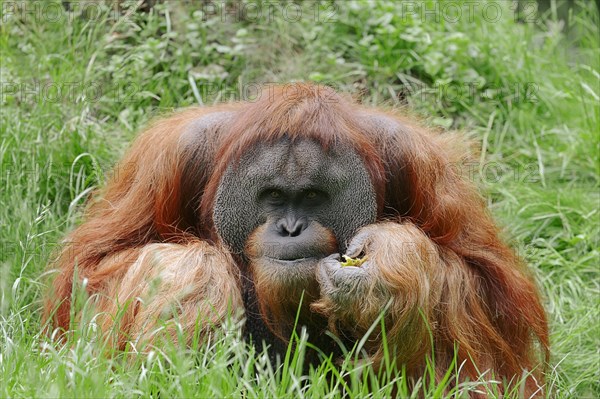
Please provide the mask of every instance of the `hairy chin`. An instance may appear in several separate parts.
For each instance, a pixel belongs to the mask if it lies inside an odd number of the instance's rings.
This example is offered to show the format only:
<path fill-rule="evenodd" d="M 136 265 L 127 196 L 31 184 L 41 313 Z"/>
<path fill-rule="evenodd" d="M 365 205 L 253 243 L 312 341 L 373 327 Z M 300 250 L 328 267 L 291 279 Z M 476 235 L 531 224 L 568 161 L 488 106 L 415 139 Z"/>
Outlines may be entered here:
<path fill-rule="evenodd" d="M 315 274 L 317 265 L 320 259 L 310 258 L 293 261 L 282 261 L 264 257 L 257 259 L 251 260 L 250 265 L 255 285 L 258 301 L 263 318 L 271 329 L 275 333 L 283 339 L 288 339 L 297 314 L 300 309 L 300 321 L 310 324 L 313 316 L 310 312 L 309 305 L 319 298 L 319 288 Z"/>

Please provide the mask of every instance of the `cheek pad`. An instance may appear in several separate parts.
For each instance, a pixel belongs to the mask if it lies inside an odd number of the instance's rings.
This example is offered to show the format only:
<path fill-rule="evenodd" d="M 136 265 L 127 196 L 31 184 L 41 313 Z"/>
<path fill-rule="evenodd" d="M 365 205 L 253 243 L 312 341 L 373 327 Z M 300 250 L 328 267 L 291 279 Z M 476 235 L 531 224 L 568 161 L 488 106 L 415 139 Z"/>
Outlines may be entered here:
<path fill-rule="evenodd" d="M 319 217 L 321 223 L 333 230 L 336 236 L 341 252 L 344 253 L 347 245 L 358 229 L 364 226 L 375 222 L 377 217 L 376 198 L 374 188 L 366 171 L 363 167 L 355 167 L 353 171 L 353 178 L 350 183 L 339 189 L 333 197 L 330 205 L 326 211 Z"/>
<path fill-rule="evenodd" d="M 228 245 L 233 252 L 239 254 L 243 252 L 245 243 L 248 237 L 253 230 L 258 227 L 260 223 L 261 209 L 258 207 L 255 195 L 257 183 L 249 179 L 242 179 L 233 170 L 232 166 L 229 166 L 226 171 L 222 179 L 218 189 L 215 201 L 213 213 L 213 220 L 217 233 L 224 243 Z"/>

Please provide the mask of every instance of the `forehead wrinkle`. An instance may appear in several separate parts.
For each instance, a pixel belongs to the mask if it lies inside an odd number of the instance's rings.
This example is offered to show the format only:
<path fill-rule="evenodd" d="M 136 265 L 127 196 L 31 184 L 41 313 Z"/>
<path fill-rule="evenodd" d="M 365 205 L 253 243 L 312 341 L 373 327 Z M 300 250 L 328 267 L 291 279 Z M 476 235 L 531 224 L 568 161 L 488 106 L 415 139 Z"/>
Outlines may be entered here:
<path fill-rule="evenodd" d="M 289 147 L 287 152 L 278 170 L 283 171 L 282 175 L 290 181 L 298 181 L 304 178 L 314 178 L 316 174 L 322 167 L 323 162 L 322 151 L 320 148 L 315 153 L 314 149 L 310 150 L 304 150 L 297 144 Z"/>
<path fill-rule="evenodd" d="M 252 175 L 259 178 L 283 178 L 292 184 L 305 179 L 313 179 L 324 172 L 325 163 L 323 149 L 317 146 L 303 145 L 304 143 L 297 142 L 292 144 L 288 143 L 278 143 L 271 146 L 264 146 L 259 149 L 253 154 L 252 159 L 247 159 L 250 167 L 248 171 Z"/>
<path fill-rule="evenodd" d="M 299 190 L 311 188 L 325 184 L 335 186 L 339 185 L 349 177 L 345 168 L 340 165 L 339 151 L 325 151 L 319 143 L 309 140 L 288 141 L 287 140 L 265 145 L 258 145 L 247 152 L 240 162 L 239 166 L 244 172 L 244 180 L 253 181 L 262 186 L 276 186 L 284 189 Z M 337 176 L 332 181 L 331 176 Z"/>

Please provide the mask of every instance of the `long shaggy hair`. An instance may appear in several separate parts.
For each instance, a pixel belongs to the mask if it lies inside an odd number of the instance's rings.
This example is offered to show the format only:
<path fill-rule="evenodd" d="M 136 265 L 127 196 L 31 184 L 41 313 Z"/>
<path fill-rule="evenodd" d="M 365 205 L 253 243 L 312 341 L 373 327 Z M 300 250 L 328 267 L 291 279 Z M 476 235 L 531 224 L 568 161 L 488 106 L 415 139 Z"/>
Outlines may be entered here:
<path fill-rule="evenodd" d="M 377 194 L 378 223 L 367 226 L 375 238 L 371 259 L 379 266 L 378 282 L 363 300 L 342 309 L 313 291 L 311 311 L 322 316 L 313 318 L 324 330 L 345 322 L 359 335 L 374 321 L 367 316 L 380 311 L 378 297 L 392 297 L 386 320 L 388 343 L 394 347 L 397 361 L 417 377 L 424 371 L 427 357 L 433 354 L 438 375 L 441 379 L 455 357 L 462 366 L 461 378 L 474 380 L 484 371 L 491 370 L 497 379 L 514 380 L 533 370 L 526 384 L 528 394 L 535 394 L 543 380 L 539 364 L 549 359 L 549 341 L 546 317 L 536 288 L 522 261 L 499 237 L 499 231 L 476 190 L 456 169 L 466 157 L 456 136 L 431 132 L 401 115 L 359 105 L 326 87 L 301 84 L 268 88 L 257 101 L 205 108 L 191 108 L 157 122 L 138 137 L 104 189 L 98 193 L 86 211 L 83 223 L 68 236 L 54 267 L 59 271 L 45 304 L 45 316 L 54 326 L 67 331 L 71 318 L 71 292 L 74 276 L 87 279 L 87 292 L 102 297 L 95 302 L 97 311 L 106 315 L 100 327 L 109 332 L 116 302 L 135 301 L 121 322 L 115 344 L 121 348 L 128 339 L 149 334 L 153 321 L 168 303 L 178 302 L 185 329 L 197 324 L 199 313 L 211 325 L 220 323 L 230 308 L 243 308 L 241 276 L 251 275 L 246 258 L 229 252 L 216 233 L 212 219 L 216 193 L 225 170 L 257 143 L 272 143 L 285 135 L 292 139 L 309 138 L 318 141 L 325 150 L 342 143 L 352 146 L 362 159 Z M 288 306 L 272 296 L 279 292 L 276 281 L 264 275 L 258 285 L 258 300 L 277 320 L 278 306 Z M 369 341 L 369 353 L 376 363 L 382 357 L 381 342 Z M 149 280 L 160 277 L 161 287 L 151 291 Z"/>

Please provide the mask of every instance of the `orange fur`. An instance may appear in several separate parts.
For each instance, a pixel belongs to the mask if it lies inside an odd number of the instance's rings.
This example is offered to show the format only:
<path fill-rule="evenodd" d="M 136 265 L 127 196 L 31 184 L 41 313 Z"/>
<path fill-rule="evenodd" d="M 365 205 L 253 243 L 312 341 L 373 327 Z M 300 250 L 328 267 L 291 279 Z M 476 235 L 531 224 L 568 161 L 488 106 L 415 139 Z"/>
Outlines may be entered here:
<path fill-rule="evenodd" d="M 313 302 L 312 309 L 329 318 L 315 316 L 307 322 L 321 324 L 320 328 L 340 326 L 359 339 L 392 297 L 385 319 L 389 338 L 398 359 L 416 378 L 423 369 L 426 357 L 433 352 L 440 378 L 450 363 L 457 344 L 459 361 L 464 361 L 462 378 L 476 378 L 479 372 L 490 370 L 497 379 L 513 380 L 549 359 L 549 342 L 546 316 L 537 290 L 523 263 L 501 239 L 499 231 L 474 187 L 455 168 L 465 160 L 459 138 L 433 133 L 400 115 L 362 106 L 326 87 L 296 84 L 268 89 L 256 102 L 187 110 L 156 123 L 136 140 L 112 179 L 86 211 L 84 223 L 67 237 L 62 251 L 53 266 L 59 271 L 45 303 L 45 316 L 53 326 L 67 331 L 71 321 L 71 291 L 74 275 L 87 279 L 87 293 L 98 296 L 97 311 L 109 316 L 115 313 L 115 302 L 144 300 L 142 308 L 134 306 L 120 326 L 116 345 L 149 334 L 163 308 L 180 303 L 179 313 L 186 327 L 192 325 L 198 312 L 211 323 L 222 321 L 227 301 L 232 308 L 241 307 L 239 273 L 255 272 L 262 311 L 289 329 L 289 301 L 281 301 L 283 285 L 237 255 L 234 262 L 216 234 L 212 221 L 213 204 L 224 170 L 257 142 L 271 143 L 282 137 L 315 139 L 326 149 L 342 142 L 355 148 L 370 175 L 377 195 L 378 214 L 377 223 L 363 228 L 372 232 L 370 261 L 376 269 L 368 291 L 343 310 L 326 298 L 319 298 L 314 280 L 307 284 L 307 299 Z M 196 121 L 225 112 L 231 116 L 225 120 L 205 125 L 202 130 L 189 129 Z M 544 383 L 539 367 L 527 383 L 527 394 L 539 393 L 534 380 Z M 375 361 L 381 357 L 381 342 L 374 338 L 367 345 Z M 158 290 L 151 295 L 151 280 L 162 275 Z M 110 319 L 103 318 L 102 329 L 110 330 Z M 431 349 L 429 331 L 434 341 Z"/>

